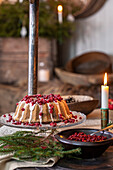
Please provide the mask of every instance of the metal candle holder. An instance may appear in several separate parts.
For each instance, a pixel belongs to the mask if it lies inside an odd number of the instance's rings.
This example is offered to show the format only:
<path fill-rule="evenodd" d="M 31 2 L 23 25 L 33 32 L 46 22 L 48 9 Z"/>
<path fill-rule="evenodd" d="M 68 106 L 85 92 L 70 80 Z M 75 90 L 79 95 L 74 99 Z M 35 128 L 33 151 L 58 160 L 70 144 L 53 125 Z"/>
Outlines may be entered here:
<path fill-rule="evenodd" d="M 105 128 L 106 126 L 107 128 L 107 124 L 109 123 L 109 109 L 107 108 L 105 109 L 101 108 L 101 129 Z"/>
<path fill-rule="evenodd" d="M 39 0 L 29 0 L 29 53 L 28 70 L 28 95 L 32 95 L 37 93 L 37 83 L 38 79 L 37 75 L 38 61 L 38 29 L 39 13 Z"/>

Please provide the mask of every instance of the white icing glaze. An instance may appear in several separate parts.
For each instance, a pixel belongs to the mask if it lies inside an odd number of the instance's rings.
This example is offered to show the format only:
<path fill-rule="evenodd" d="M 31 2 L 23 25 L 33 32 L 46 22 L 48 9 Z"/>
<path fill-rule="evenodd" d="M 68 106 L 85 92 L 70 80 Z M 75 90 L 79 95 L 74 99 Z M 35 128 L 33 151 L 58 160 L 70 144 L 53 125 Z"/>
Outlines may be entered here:
<path fill-rule="evenodd" d="M 23 103 L 25 103 L 25 101 L 21 101 L 19 102 L 19 106 L 16 116 L 13 118 L 17 118 L 19 114 L 20 108 Z"/>
<path fill-rule="evenodd" d="M 43 116 L 39 115 L 40 124 L 42 125 L 42 117 Z"/>
<path fill-rule="evenodd" d="M 31 122 L 32 118 L 32 113 L 36 105 L 37 104 L 32 105 L 31 103 L 29 104 L 30 108 L 30 113 L 29 124 Z"/>
<path fill-rule="evenodd" d="M 39 105 L 39 110 L 40 108 L 39 114 L 42 113 L 42 105 Z M 39 117 L 40 124 L 42 124 L 42 116 L 40 114 Z"/>
<path fill-rule="evenodd" d="M 54 122 L 52 114 L 50 112 L 51 106 L 50 108 L 49 103 L 47 103 L 48 109 L 52 122 Z"/>

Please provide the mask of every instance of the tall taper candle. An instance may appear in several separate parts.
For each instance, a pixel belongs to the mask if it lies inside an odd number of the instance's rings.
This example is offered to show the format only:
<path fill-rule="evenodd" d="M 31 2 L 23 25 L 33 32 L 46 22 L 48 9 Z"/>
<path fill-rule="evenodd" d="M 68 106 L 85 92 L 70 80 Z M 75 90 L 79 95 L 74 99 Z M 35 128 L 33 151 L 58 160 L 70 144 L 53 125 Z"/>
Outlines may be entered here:
<path fill-rule="evenodd" d="M 109 122 L 109 112 L 108 105 L 109 91 L 109 86 L 107 86 L 107 73 L 105 73 L 104 80 L 104 85 L 101 86 L 101 129 L 105 128 L 105 126 L 106 128 Z"/>
<path fill-rule="evenodd" d="M 108 109 L 108 105 L 109 91 L 109 86 L 107 86 L 107 73 L 105 73 L 104 80 L 104 85 L 101 86 L 101 108 L 104 109 Z"/>
<path fill-rule="evenodd" d="M 57 9 L 58 11 L 58 22 L 61 24 L 63 22 L 63 18 L 62 13 L 63 9 L 62 5 L 58 5 Z"/>

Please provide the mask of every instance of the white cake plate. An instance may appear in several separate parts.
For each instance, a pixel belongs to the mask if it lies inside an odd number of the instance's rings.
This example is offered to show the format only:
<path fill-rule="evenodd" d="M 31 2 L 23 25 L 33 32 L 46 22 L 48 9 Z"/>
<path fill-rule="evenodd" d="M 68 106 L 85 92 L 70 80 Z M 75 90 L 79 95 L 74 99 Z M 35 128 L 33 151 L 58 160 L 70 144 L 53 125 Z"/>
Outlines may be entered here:
<path fill-rule="evenodd" d="M 78 117 L 76 118 L 74 123 L 66 123 L 66 124 L 63 122 L 58 122 L 56 126 L 54 127 L 50 126 L 50 124 L 42 124 L 42 126 L 34 126 L 36 125 L 32 126 L 28 125 L 24 125 L 24 123 L 20 123 L 22 124 L 20 125 L 13 124 L 13 123 L 12 119 L 11 122 L 7 122 L 7 121 L 9 118 L 8 113 L 4 115 L 6 115 L 6 116 L 5 118 L 3 114 L 0 118 L 0 124 L 16 128 L 20 128 L 31 129 L 37 129 L 37 128 L 45 130 L 54 129 L 69 127 L 77 125 L 83 123 L 86 119 L 86 115 L 82 113 L 74 111 L 72 111 L 72 113 L 75 117 L 76 116 Z M 10 114 L 13 118 L 14 113 L 10 113 Z"/>

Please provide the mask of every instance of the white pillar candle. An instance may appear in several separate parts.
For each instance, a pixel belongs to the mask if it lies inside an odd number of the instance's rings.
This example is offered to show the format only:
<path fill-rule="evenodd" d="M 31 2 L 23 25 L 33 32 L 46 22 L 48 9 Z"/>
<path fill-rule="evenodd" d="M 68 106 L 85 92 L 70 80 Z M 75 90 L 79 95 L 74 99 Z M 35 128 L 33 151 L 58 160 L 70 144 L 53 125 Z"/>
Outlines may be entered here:
<path fill-rule="evenodd" d="M 109 86 L 107 86 L 107 73 L 105 73 L 104 80 L 104 85 L 101 86 L 101 108 L 103 109 L 107 109 L 108 108 L 108 104 L 109 92 Z"/>
<path fill-rule="evenodd" d="M 63 17 L 62 13 L 63 9 L 62 5 L 58 5 L 57 9 L 58 11 L 58 22 L 61 24 L 63 21 Z"/>
<path fill-rule="evenodd" d="M 50 73 L 49 69 L 40 69 L 39 72 L 38 77 L 39 75 L 39 81 L 42 82 L 46 82 L 50 80 Z"/>

